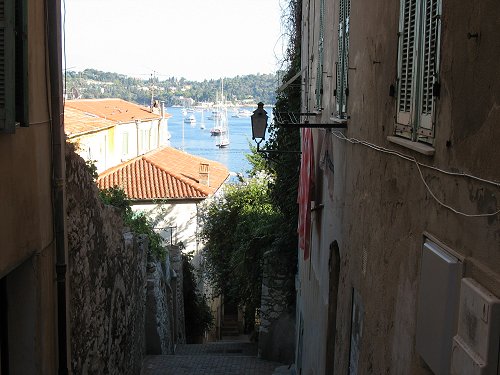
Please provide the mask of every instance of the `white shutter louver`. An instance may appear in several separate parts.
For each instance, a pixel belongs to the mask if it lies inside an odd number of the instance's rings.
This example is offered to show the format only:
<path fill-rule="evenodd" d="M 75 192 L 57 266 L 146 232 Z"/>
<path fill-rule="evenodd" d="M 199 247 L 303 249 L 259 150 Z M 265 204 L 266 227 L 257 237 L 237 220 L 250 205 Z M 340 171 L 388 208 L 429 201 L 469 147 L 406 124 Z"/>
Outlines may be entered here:
<path fill-rule="evenodd" d="M 411 126 L 411 115 L 413 111 L 413 107 L 414 87 L 413 83 L 414 75 L 415 53 L 416 33 L 417 0 L 401 0 L 401 14 L 399 36 L 400 40 L 398 62 L 398 99 L 397 104 L 398 108 L 397 117 L 397 124 Z"/>
<path fill-rule="evenodd" d="M 322 109 L 323 80 L 324 51 L 324 16 L 325 0 L 320 0 L 320 24 L 319 28 L 318 51 L 318 58 L 316 78 L 316 106 L 318 110 Z"/>
<path fill-rule="evenodd" d="M 338 118 L 346 119 L 348 88 L 348 60 L 349 38 L 350 4 L 350 0 L 341 0 L 339 3 L 339 18 L 338 41 L 338 61 L 336 65 L 336 110 Z"/>
<path fill-rule="evenodd" d="M 434 105 L 435 105 L 434 88 L 437 83 L 439 78 L 438 73 L 439 62 L 438 58 L 440 19 L 440 5 L 439 0 L 425 0 L 423 11 L 422 45 L 421 74 L 420 124 L 419 133 L 425 136 L 432 136 Z"/>

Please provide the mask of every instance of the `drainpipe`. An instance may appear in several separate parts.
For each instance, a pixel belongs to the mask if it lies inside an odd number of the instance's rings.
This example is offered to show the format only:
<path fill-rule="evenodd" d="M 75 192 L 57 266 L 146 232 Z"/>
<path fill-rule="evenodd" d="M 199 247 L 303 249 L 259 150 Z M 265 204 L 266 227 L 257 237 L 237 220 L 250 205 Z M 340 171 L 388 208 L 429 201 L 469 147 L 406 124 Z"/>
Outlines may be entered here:
<path fill-rule="evenodd" d="M 66 252 L 65 229 L 65 199 L 64 184 L 65 178 L 63 124 L 62 87 L 61 40 L 61 4 L 60 0 L 46 2 L 48 19 L 48 55 L 50 82 L 50 90 L 52 146 L 52 181 L 54 233 L 55 237 L 56 257 L 57 303 L 58 358 L 58 375 L 68 375 L 67 325 L 66 296 Z"/>

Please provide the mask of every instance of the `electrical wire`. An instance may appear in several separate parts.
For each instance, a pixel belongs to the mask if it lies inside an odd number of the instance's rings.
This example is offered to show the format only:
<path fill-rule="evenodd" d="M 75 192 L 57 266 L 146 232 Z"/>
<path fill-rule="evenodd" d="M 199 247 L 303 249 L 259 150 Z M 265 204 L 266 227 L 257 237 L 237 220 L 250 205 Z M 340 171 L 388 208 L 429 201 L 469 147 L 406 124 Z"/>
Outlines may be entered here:
<path fill-rule="evenodd" d="M 352 144 L 360 144 L 380 152 L 389 154 L 411 162 L 415 164 L 419 172 L 420 177 L 427 190 L 434 200 L 443 207 L 459 215 L 467 217 L 490 217 L 498 215 L 500 213 L 500 209 L 491 213 L 472 214 L 461 211 L 445 203 L 436 196 L 426 181 L 421 168 L 426 168 L 448 175 L 458 177 L 466 177 L 473 180 L 489 184 L 494 186 L 500 188 L 500 183 L 498 182 L 489 180 L 469 174 L 461 172 L 453 172 L 444 170 L 440 168 L 417 161 L 415 157 L 412 157 L 397 151 L 389 149 L 361 140 L 354 138 L 349 138 L 339 131 L 330 130 L 332 135 L 333 135 L 339 139 L 346 141 Z"/>

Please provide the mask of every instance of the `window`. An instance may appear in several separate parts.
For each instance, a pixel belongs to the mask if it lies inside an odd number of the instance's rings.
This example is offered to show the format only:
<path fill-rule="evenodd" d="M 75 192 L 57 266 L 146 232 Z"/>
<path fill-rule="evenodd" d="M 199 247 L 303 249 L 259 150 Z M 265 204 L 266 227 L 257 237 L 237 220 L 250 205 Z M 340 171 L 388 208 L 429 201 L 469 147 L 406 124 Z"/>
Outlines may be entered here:
<path fill-rule="evenodd" d="M 142 153 L 148 152 L 150 149 L 150 129 L 142 129 L 141 132 L 141 139 Z"/>
<path fill-rule="evenodd" d="M 26 0 L 0 0 L 0 133 L 14 133 L 16 125 L 23 126 L 29 126 L 28 113 L 28 80 L 27 59 L 28 55 L 27 34 L 27 4 Z"/>
<path fill-rule="evenodd" d="M 122 133 L 122 156 L 128 156 L 129 152 L 129 135 L 126 131 L 125 133 Z"/>
<path fill-rule="evenodd" d="M 440 0 L 401 0 L 399 39 L 398 72 L 397 111 L 395 133 L 415 141 L 422 141 L 431 143 L 434 136 L 435 99 L 439 96 L 439 44 L 441 5 Z"/>
<path fill-rule="evenodd" d="M 336 88 L 334 92 L 336 105 L 336 118 L 346 120 L 347 118 L 347 99 L 349 94 L 348 83 L 348 60 L 349 38 L 349 28 L 350 6 L 351 8 L 350 0 L 340 0 L 339 5 L 339 15 L 338 38 L 338 60 L 336 63 Z"/>
<path fill-rule="evenodd" d="M 319 27 L 318 50 L 317 72 L 316 75 L 316 106 L 317 110 L 322 111 L 323 80 L 323 76 L 324 54 L 324 20 L 325 4 L 325 0 L 320 0 L 320 18 Z"/>

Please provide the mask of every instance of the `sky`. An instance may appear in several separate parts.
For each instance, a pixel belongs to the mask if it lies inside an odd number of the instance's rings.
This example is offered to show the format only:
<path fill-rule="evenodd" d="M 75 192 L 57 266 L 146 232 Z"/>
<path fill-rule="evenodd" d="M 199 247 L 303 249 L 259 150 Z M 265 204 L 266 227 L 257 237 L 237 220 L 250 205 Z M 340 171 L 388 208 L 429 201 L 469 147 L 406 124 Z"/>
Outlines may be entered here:
<path fill-rule="evenodd" d="M 141 78 L 148 78 L 153 74 L 160 79 L 174 76 L 194 80 L 215 79 L 239 75 L 263 73 L 273 73 L 277 70 L 284 43 L 281 37 L 281 5 L 284 0 L 64 0 L 63 6 L 64 22 L 65 69 L 79 71 L 89 68 L 119 73 Z"/>

